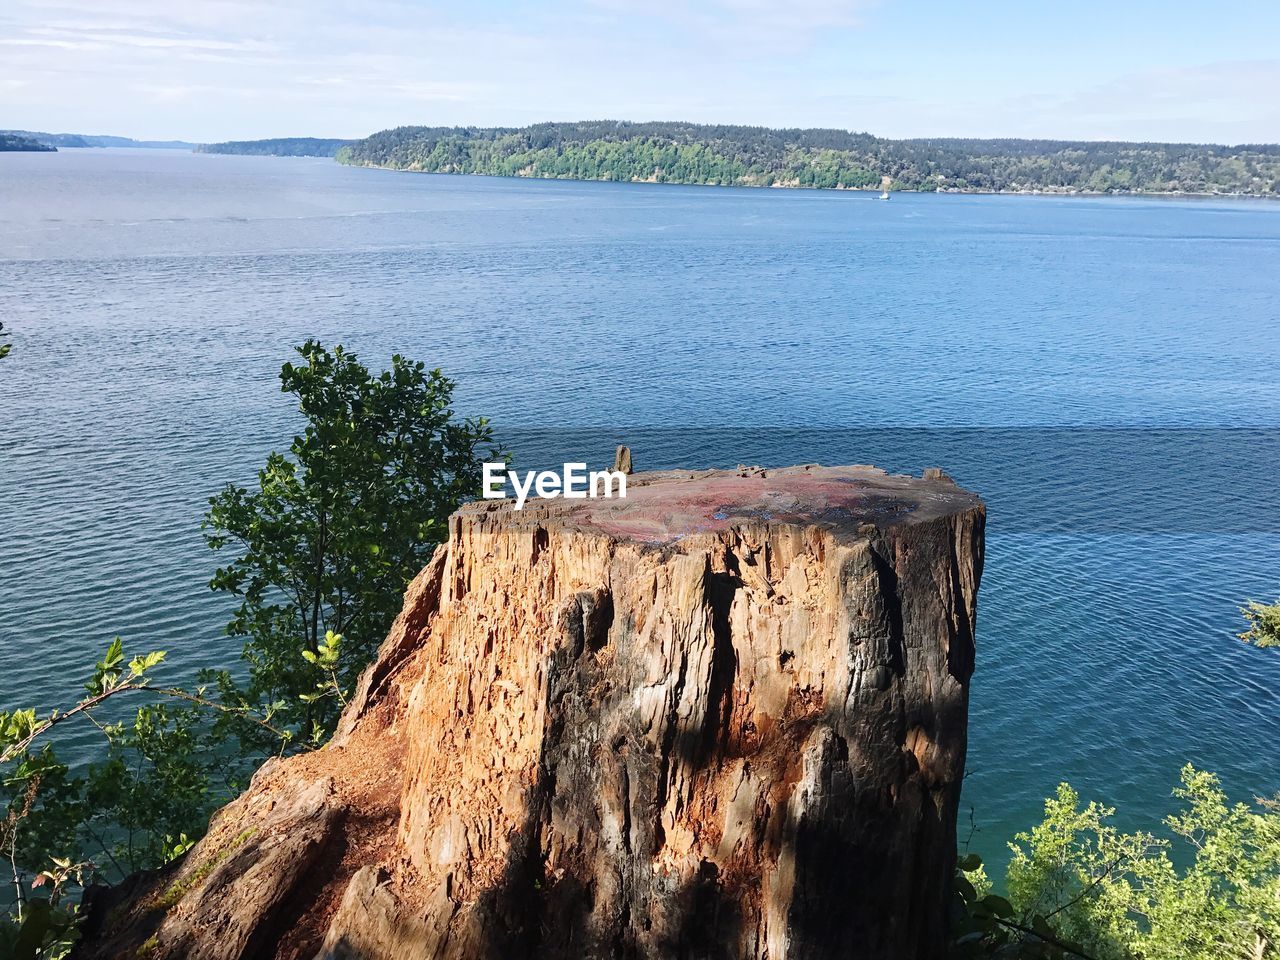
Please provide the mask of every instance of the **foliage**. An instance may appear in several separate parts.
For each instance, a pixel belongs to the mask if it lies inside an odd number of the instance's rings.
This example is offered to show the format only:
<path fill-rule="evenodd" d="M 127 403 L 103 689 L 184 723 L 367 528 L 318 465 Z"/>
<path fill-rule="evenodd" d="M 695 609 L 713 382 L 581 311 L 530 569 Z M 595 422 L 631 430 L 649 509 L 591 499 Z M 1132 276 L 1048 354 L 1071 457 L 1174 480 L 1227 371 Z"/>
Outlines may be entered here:
<path fill-rule="evenodd" d="M 325 700 L 331 699 L 337 703 L 337 709 L 345 708 L 348 702 L 344 689 L 344 684 L 338 674 L 342 661 L 343 636 L 327 630 L 316 651 L 305 650 L 301 651 L 302 658 L 318 670 L 320 677 L 312 691 L 299 694 L 298 698 L 301 703 L 309 706 Z M 313 724 L 310 745 L 316 747 L 322 745 L 329 732 L 318 722 Z"/>
<path fill-rule="evenodd" d="M 213 810 L 242 789 L 254 766 L 244 755 L 226 750 L 210 715 L 255 725 L 283 749 L 288 737 L 267 718 L 250 714 L 246 708 L 211 700 L 202 687 L 192 691 L 153 683 L 153 674 L 166 660 L 161 650 L 129 658 L 119 637 L 114 639 L 85 685 L 86 695 L 70 709 L 40 714 L 29 708 L 0 713 L 0 849 L 10 866 L 12 896 L 8 918 L 0 918 L 0 956 L 62 957 L 75 938 L 76 910 L 60 904 L 64 892 L 91 882 L 114 882 L 138 870 L 156 867 L 186 853 L 203 832 Z M 60 761 L 50 740 L 51 731 L 77 718 L 85 721 L 106 740 L 100 757 L 74 770 Z M 130 693 L 147 695 L 151 700 L 130 712 L 111 709 L 118 697 Z M 341 648 L 341 637 L 332 635 L 324 643 L 325 663 Z"/>
<path fill-rule="evenodd" d="M 383 131 L 337 150 L 340 162 L 428 172 L 575 179 L 834 188 L 872 188 L 887 175 L 898 190 L 1023 191 L 1117 193 L 1220 193 L 1280 196 L 1280 147 L 1273 145 L 1236 146 L 1031 140 L 887 139 L 835 129 L 788 129 L 662 122 L 636 123 L 603 121 L 539 124 L 524 128 L 404 127 Z"/>
<path fill-rule="evenodd" d="M 1045 956 L 1073 954 L 1098 960 L 1261 960 L 1275 956 L 1280 946 L 1280 803 L 1230 804 L 1216 776 L 1186 766 L 1175 794 L 1183 808 L 1164 821 L 1165 835 L 1120 832 L 1110 823 L 1115 811 L 1095 803 L 1082 804 L 1077 793 L 1064 783 L 1046 804 L 1044 821 L 1011 844 L 1007 903 L 989 910 L 970 897 L 957 955 Z M 993 915 L 996 919 L 984 928 L 980 922 Z"/>
<path fill-rule="evenodd" d="M 955 960 L 968 960 L 987 957 L 1022 958 L 1029 960 L 1067 960 L 1074 957 L 1089 959 L 1083 951 L 1058 934 L 1042 913 L 1017 915 L 1009 900 L 995 893 L 980 858 L 972 853 L 957 860 L 953 914 L 951 957 Z"/>
<path fill-rule="evenodd" d="M 463 499 L 480 492 L 481 448 L 493 442 L 487 421 L 456 418 L 451 407 L 453 381 L 419 363 L 394 356 L 391 369 L 374 376 L 351 352 L 310 341 L 298 349 L 304 363 L 282 367 L 281 390 L 296 395 L 307 424 L 286 455 L 271 454 L 253 489 L 230 485 L 213 498 L 203 527 L 213 549 L 233 548 L 236 558 L 216 572 L 210 586 L 240 599 L 227 633 L 244 638 L 249 674 L 248 688 L 238 689 L 227 672 L 215 678 L 227 703 L 268 711 L 297 737 L 319 743 L 332 730 L 346 690 L 372 657 L 401 606 L 404 589 L 445 535 L 447 518 Z M 239 732 L 251 742 L 260 730 L 239 725 Z"/>
<path fill-rule="evenodd" d="M 138 870 L 156 867 L 186 853 L 203 832 L 213 810 L 241 790 L 256 763 L 246 763 L 246 756 L 229 751 L 210 719 L 211 714 L 254 724 L 283 749 L 289 738 L 266 717 L 253 716 L 244 708 L 209 699 L 202 688 L 192 691 L 154 684 L 153 674 L 166 660 L 161 650 L 129 658 L 120 639 L 114 639 L 85 685 L 86 695 L 68 710 L 41 714 L 30 708 L 0 712 L 0 852 L 8 862 L 12 894 L 6 916 L 0 916 L 0 957 L 56 958 L 64 956 L 74 942 L 78 917 L 75 906 L 62 904 L 65 894 L 92 882 L 115 882 Z M 74 719 L 84 720 L 106 739 L 101 756 L 73 771 L 57 757 L 50 733 Z M 314 659 L 328 677 L 308 699 L 342 695 L 334 675 L 342 644 L 342 636 L 328 633 Z M 154 699 L 131 712 L 111 711 L 111 701 L 130 693 L 144 693 Z"/>
<path fill-rule="evenodd" d="M 119 876 L 166 861 L 191 844 L 185 832 L 201 830 L 212 805 L 241 784 L 227 775 L 232 760 L 211 749 L 207 719 L 210 714 L 233 714 L 279 738 L 283 734 L 267 720 L 209 699 L 201 688 L 193 692 L 152 683 L 153 671 L 164 662 L 165 654 L 159 651 L 127 659 L 121 639 L 114 639 L 86 685 L 87 695 L 70 709 L 39 716 L 33 708 L 0 713 L 0 797 L 7 798 L 11 826 L 20 829 L 10 839 L 10 856 L 34 867 L 44 852 L 55 850 L 89 851 L 99 858 L 97 865 Z M 48 743 L 51 730 L 76 718 L 88 721 L 106 742 L 103 756 L 73 776 Z M 130 693 L 149 694 L 149 701 L 131 711 L 111 710 L 109 701 Z"/>
<path fill-rule="evenodd" d="M 60 904 L 65 892 L 92 880 L 117 880 L 134 871 L 163 863 L 191 844 L 182 830 L 202 830 L 213 808 L 233 786 L 220 793 L 211 789 L 220 765 L 204 743 L 202 722 L 204 709 L 223 709 L 194 693 L 153 684 L 153 672 L 165 661 L 162 651 L 128 658 L 120 639 L 114 639 L 86 684 L 86 696 L 70 709 L 38 715 L 34 708 L 0 712 L 0 841 L 11 872 L 12 917 L 0 923 L 0 946 L 18 956 L 60 957 L 74 938 L 75 909 Z M 77 718 L 88 722 L 106 740 L 101 758 L 73 773 L 47 741 L 53 729 Z M 145 693 L 161 702 L 148 702 L 129 714 L 110 710 L 112 700 L 129 693 Z"/>
<path fill-rule="evenodd" d="M 1249 624 L 1249 629 L 1238 635 L 1241 639 L 1260 648 L 1280 647 L 1280 602 L 1272 604 L 1264 604 L 1251 601 L 1241 611 Z"/>

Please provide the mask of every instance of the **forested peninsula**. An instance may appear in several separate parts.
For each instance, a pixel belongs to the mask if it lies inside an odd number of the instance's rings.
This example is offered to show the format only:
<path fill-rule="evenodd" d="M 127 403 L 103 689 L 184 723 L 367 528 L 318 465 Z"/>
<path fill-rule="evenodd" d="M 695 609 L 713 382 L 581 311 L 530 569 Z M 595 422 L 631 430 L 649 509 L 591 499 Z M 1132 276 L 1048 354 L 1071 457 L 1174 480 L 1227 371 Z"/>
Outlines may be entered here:
<path fill-rule="evenodd" d="M 0 152 L 56 152 L 56 147 L 41 142 L 32 138 L 9 132 L 0 132 Z"/>
<path fill-rule="evenodd" d="M 340 148 L 354 142 L 349 140 L 324 138 L 299 137 L 295 138 L 278 138 L 248 141 L 231 141 L 197 145 L 194 152 L 205 153 L 264 156 L 318 157 L 333 157 Z"/>
<path fill-rule="evenodd" d="M 1280 145 L 1221 145 L 997 139 L 892 139 L 834 129 L 786 129 L 665 122 L 642 123 L 597 121 L 539 124 L 523 128 L 432 127 L 409 126 L 386 130 L 339 148 L 335 155 L 341 163 L 423 172 L 566 179 L 748 186 L 875 189 L 888 177 L 894 190 L 941 192 L 1024 192 L 1124 194 L 1196 194 L 1280 197 Z"/>
<path fill-rule="evenodd" d="M 127 137 L 108 135 L 93 135 L 20 130 L 3 130 L 0 134 L 14 136 L 32 140 L 49 148 L 140 148 L 163 149 L 192 149 L 197 145 L 187 141 L 171 140 L 159 141 L 137 140 Z"/>

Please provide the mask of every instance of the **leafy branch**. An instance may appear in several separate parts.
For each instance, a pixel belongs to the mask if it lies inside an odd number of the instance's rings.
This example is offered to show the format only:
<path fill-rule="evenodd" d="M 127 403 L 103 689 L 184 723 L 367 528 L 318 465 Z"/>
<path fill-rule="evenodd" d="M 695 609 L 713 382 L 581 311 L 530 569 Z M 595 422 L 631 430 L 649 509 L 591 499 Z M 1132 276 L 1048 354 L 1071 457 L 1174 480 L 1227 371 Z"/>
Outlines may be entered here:
<path fill-rule="evenodd" d="M 55 726 L 82 714 L 95 723 L 90 711 L 112 697 L 122 693 L 137 692 L 146 692 L 183 701 L 225 714 L 248 719 L 281 740 L 287 742 L 292 740 L 292 734 L 271 724 L 268 719 L 254 715 L 250 708 L 228 705 L 179 688 L 153 686 L 147 683 L 138 683 L 125 681 L 100 694 L 82 701 L 75 706 L 63 712 L 54 712 L 30 727 L 30 732 L 23 740 L 8 746 L 0 757 L 0 763 L 10 762 L 32 745 L 39 738 Z M 28 716 L 34 716 L 34 710 L 12 712 L 6 716 L 12 719 L 25 721 Z M 6 714 L 0 713 L 0 723 L 4 720 Z"/>
<path fill-rule="evenodd" d="M 274 726 L 266 718 L 256 716 L 246 707 L 230 706 L 179 688 L 152 686 L 148 672 L 162 663 L 167 655 L 164 651 L 155 651 L 130 659 L 126 665 L 122 639 L 117 637 L 111 643 L 104 658 L 96 664 L 94 677 L 85 685 L 90 695 L 66 711 L 54 711 L 45 719 L 38 719 L 34 708 L 0 713 L 0 744 L 5 745 L 0 755 L 0 764 L 8 763 L 24 753 L 40 738 L 55 727 L 82 714 L 93 721 L 92 711 L 113 697 L 129 692 L 145 692 L 180 700 L 220 712 L 247 718 L 284 742 L 290 739 L 289 733 Z"/>
<path fill-rule="evenodd" d="M 343 637 L 329 629 L 320 641 L 315 651 L 305 649 L 300 652 L 304 659 L 322 671 L 326 678 L 319 682 L 313 692 L 301 694 L 300 699 L 305 703 L 313 703 L 329 697 L 336 698 L 344 709 L 348 702 L 338 675 L 341 659 Z M 325 733 L 324 728 L 317 723 L 313 725 L 312 740 L 318 744 L 322 741 Z"/>

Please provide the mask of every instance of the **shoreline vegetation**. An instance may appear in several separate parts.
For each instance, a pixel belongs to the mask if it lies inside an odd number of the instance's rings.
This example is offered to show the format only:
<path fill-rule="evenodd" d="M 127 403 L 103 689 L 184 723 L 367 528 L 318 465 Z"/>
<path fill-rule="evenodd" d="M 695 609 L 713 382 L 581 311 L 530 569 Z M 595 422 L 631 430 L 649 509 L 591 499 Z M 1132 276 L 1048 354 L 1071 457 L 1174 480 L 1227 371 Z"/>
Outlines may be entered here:
<path fill-rule="evenodd" d="M 864 187 L 820 187 L 773 184 L 767 187 L 757 184 L 731 184 L 659 180 L 653 178 L 624 180 L 607 177 L 538 176 L 530 174 L 495 174 L 474 172 L 462 173 L 401 168 L 369 163 L 343 163 L 342 165 L 366 169 L 444 177 L 465 176 L 499 179 L 525 179 L 556 180 L 587 183 L 621 183 L 637 185 L 694 186 L 716 189 L 725 188 L 786 190 L 814 190 L 844 193 L 881 193 L 883 189 L 895 193 L 927 193 L 972 196 L 1072 197 L 1087 198 L 1123 197 L 1155 199 L 1206 199 L 1273 200 L 1280 199 L 1280 192 L 1263 194 L 1180 190 L 1155 191 L 1151 190 L 1102 190 L 1031 188 L 1007 189 L 955 188 L 924 190 L 891 186 L 883 188 L 879 185 Z M 280 153 L 269 156 L 286 156 Z"/>
<path fill-rule="evenodd" d="M 1226 196 L 1280 198 L 1280 144 L 1220 145 L 994 139 L 927 139 L 893 140 L 839 130 L 601 121 L 539 124 L 524 128 L 400 127 L 340 147 L 334 157 L 346 165 L 417 172 L 579 180 L 754 187 L 880 190 L 887 177 L 889 190 L 907 192 Z"/>

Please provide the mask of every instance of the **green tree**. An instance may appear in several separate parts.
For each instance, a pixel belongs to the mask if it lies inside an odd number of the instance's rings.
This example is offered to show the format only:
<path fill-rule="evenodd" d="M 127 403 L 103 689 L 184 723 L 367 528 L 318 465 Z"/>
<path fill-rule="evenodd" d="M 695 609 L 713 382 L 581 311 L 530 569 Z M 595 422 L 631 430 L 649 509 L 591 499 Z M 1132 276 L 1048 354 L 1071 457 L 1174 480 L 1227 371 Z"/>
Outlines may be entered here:
<path fill-rule="evenodd" d="M 286 454 L 271 454 L 253 489 L 230 485 L 212 499 L 204 527 L 211 548 L 236 550 L 236 558 L 216 572 L 210 586 L 240 599 L 227 633 L 243 638 L 249 673 L 247 688 L 237 689 L 226 672 L 217 678 L 229 702 L 240 705 L 272 704 L 279 721 L 316 742 L 330 733 L 340 706 L 340 697 L 313 695 L 348 688 L 376 650 L 400 608 L 405 587 L 446 534 L 446 519 L 462 500 L 479 493 L 482 460 L 496 458 L 491 429 L 484 419 L 458 419 L 451 408 L 454 383 L 439 372 L 395 355 L 390 369 L 374 376 L 351 352 L 309 341 L 297 350 L 303 362 L 282 367 L 281 390 L 296 395 L 306 426 Z M 342 635 L 339 648 L 324 641 L 330 634 Z"/>

